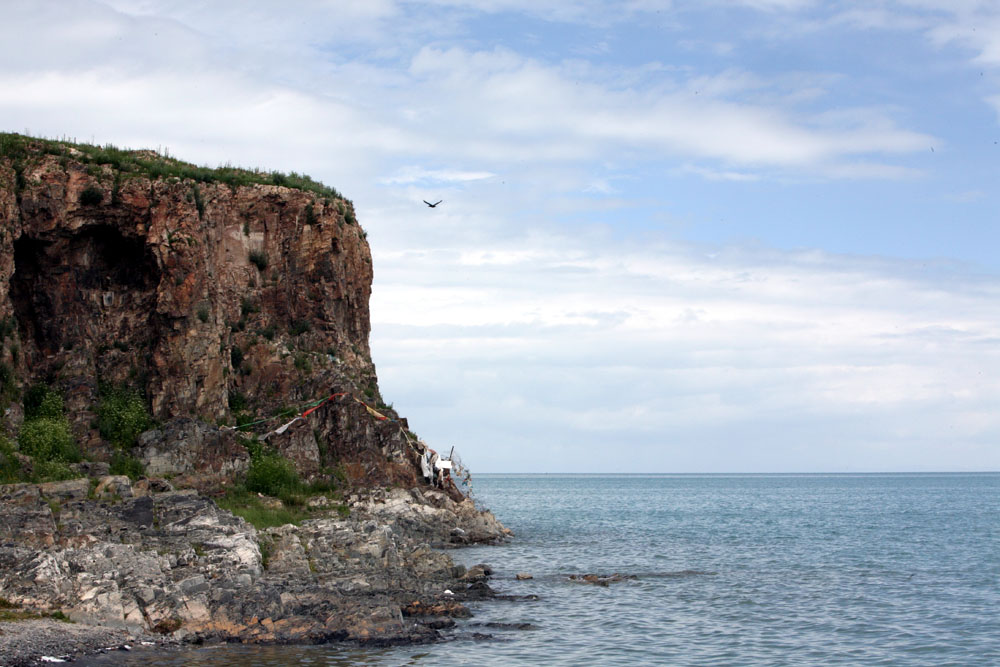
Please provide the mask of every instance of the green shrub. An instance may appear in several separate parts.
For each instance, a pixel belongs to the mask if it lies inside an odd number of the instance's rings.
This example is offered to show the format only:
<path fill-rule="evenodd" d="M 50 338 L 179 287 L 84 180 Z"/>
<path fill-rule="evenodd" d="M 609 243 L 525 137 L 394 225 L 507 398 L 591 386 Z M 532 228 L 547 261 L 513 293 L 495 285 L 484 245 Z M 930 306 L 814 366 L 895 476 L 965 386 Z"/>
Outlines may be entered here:
<path fill-rule="evenodd" d="M 200 321 L 204 323 L 208 321 L 209 317 L 209 310 L 207 306 L 202 305 L 198 308 L 197 312 L 197 316 Z"/>
<path fill-rule="evenodd" d="M 246 297 L 241 299 L 241 317 L 245 318 L 247 315 L 260 312 L 260 306 L 251 299 Z"/>
<path fill-rule="evenodd" d="M 289 333 L 293 336 L 298 336 L 311 330 L 311 323 L 305 319 L 299 319 L 292 322 L 289 328 Z"/>
<path fill-rule="evenodd" d="M 312 372 L 312 366 L 308 355 L 301 353 L 297 353 L 294 357 L 294 367 L 300 371 L 307 374 Z"/>
<path fill-rule="evenodd" d="M 40 417 L 47 417 L 58 418 L 62 416 L 64 407 L 62 396 L 56 391 L 44 384 L 36 384 L 25 393 L 23 403 L 25 420 L 31 420 Z"/>
<path fill-rule="evenodd" d="M 277 327 L 272 323 L 263 328 L 258 330 L 258 333 L 264 338 L 269 341 L 273 340 L 277 331 Z"/>
<path fill-rule="evenodd" d="M 19 447 L 22 453 L 33 457 L 40 462 L 52 461 L 75 462 L 80 460 L 80 455 L 76 447 L 74 438 L 66 418 L 39 417 L 24 422 L 19 432 L 18 441 Z"/>
<path fill-rule="evenodd" d="M 268 265 L 268 260 L 266 254 L 262 251 L 256 250 L 249 253 L 249 261 L 257 267 L 259 271 L 265 271 Z"/>
<path fill-rule="evenodd" d="M 116 172 L 114 178 L 111 193 L 111 206 L 119 206 L 121 203 L 120 189 L 121 181 L 121 176 L 120 172 Z"/>
<path fill-rule="evenodd" d="M 36 460 L 34 464 L 34 473 L 31 480 L 38 483 L 52 481 L 60 481 L 78 478 L 81 475 L 73 471 L 66 462 L 60 460 L 44 461 L 38 461 Z"/>
<path fill-rule="evenodd" d="M 251 413 L 247 411 L 237 411 L 233 410 L 233 418 L 236 424 L 237 429 L 242 432 L 246 432 L 250 430 L 249 428 L 256 420 L 255 416 Z"/>
<path fill-rule="evenodd" d="M 5 340 L 9 337 L 12 337 L 17 327 L 17 320 L 11 316 L 10 317 L 6 317 L 0 320 L 0 341 Z"/>
<path fill-rule="evenodd" d="M 61 610 L 57 610 L 49 614 L 49 617 L 55 620 L 66 623 L 76 623 L 72 619 Z"/>
<path fill-rule="evenodd" d="M 236 412 L 241 412 L 247 410 L 249 407 L 249 402 L 246 396 L 242 393 L 234 389 L 230 389 L 228 393 L 228 404 L 231 411 Z"/>
<path fill-rule="evenodd" d="M 17 397 L 17 385 L 15 375 L 13 369 L 6 362 L 0 362 L 0 401 L 5 403 Z"/>
<path fill-rule="evenodd" d="M 81 193 L 79 200 L 81 205 L 90 206 L 99 205 L 103 199 L 103 192 L 98 188 L 92 185 L 85 188 Z"/>
<path fill-rule="evenodd" d="M 314 209 L 314 205 L 310 202 L 305 208 L 305 224 L 310 225 L 314 225 L 317 223 L 318 219 Z"/>
<path fill-rule="evenodd" d="M 23 158 L 27 156 L 27 146 L 28 138 L 21 135 L 10 133 L 0 133 L 0 157 L 8 157 L 14 159 Z"/>
<path fill-rule="evenodd" d="M 0 484 L 7 484 L 22 481 L 22 470 L 20 462 L 16 457 L 14 445 L 6 438 L 0 435 Z"/>
<path fill-rule="evenodd" d="M 102 398 L 97 409 L 98 419 L 98 428 L 102 436 L 118 448 L 127 449 L 131 447 L 140 433 L 151 428 L 153 424 L 144 400 L 137 391 L 124 388 L 116 388 L 106 392 Z"/>
<path fill-rule="evenodd" d="M 193 200 L 196 206 L 200 219 L 204 217 L 205 209 L 205 202 L 197 185 L 192 185 L 192 192 Z"/>
<path fill-rule="evenodd" d="M 231 360 L 231 364 L 233 369 L 239 369 L 243 361 L 244 357 L 243 352 L 239 346 L 234 346 L 231 350 L 230 354 Z"/>
<path fill-rule="evenodd" d="M 289 499 L 302 490 L 302 484 L 292 462 L 275 452 L 267 452 L 252 458 L 251 464 L 246 477 L 245 486 L 248 491 L 265 494 L 283 499 Z"/>
<path fill-rule="evenodd" d="M 27 185 L 27 180 L 24 174 L 24 165 L 22 161 L 16 160 L 13 165 L 15 172 L 15 191 L 19 194 L 23 192 Z"/>
<path fill-rule="evenodd" d="M 110 465 L 110 474 L 115 475 L 126 475 L 133 481 L 145 475 L 145 471 L 144 466 L 140 460 L 123 452 L 118 452 L 113 455 Z"/>

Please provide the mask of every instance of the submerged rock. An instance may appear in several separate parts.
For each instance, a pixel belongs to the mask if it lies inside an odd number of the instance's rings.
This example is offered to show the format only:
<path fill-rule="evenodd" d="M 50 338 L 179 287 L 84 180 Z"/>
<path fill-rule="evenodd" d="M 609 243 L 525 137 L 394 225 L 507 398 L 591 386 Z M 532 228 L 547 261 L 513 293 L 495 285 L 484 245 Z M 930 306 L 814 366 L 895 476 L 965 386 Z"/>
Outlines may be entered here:
<path fill-rule="evenodd" d="M 617 583 L 629 580 L 634 580 L 638 578 L 634 575 L 625 575 L 618 573 L 608 575 L 590 574 L 579 575 L 575 574 L 569 575 L 568 579 L 574 582 L 591 584 L 601 586 L 607 586 L 612 583 Z"/>

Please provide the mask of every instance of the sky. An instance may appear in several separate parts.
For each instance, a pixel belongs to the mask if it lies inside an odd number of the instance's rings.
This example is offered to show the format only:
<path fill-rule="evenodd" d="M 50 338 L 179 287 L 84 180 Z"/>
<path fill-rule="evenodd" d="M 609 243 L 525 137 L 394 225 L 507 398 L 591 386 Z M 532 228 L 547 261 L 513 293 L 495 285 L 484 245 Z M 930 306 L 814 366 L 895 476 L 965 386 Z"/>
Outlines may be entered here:
<path fill-rule="evenodd" d="M 472 472 L 693 472 L 1000 471 L 1000 191 L 1000 4 L 992 0 L 579 0 L 367 0 L 319 1 L 2 0 L 0 28 L 0 130 L 159 150 L 197 164 L 253 167 L 310 174 L 352 198 L 373 251 L 372 347 L 382 393 L 432 448 L 454 448 Z"/>

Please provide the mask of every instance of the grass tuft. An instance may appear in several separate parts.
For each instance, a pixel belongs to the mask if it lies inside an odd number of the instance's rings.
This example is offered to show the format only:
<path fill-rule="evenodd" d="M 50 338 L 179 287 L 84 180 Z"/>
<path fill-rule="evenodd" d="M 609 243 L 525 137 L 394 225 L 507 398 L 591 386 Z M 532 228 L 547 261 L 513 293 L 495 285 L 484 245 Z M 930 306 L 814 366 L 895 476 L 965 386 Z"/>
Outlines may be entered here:
<path fill-rule="evenodd" d="M 258 529 L 281 526 L 288 524 L 298 525 L 302 521 L 309 517 L 309 512 L 301 507 L 272 507 L 265 504 L 261 498 L 243 488 L 230 489 L 227 495 L 217 501 L 219 507 L 241 517 Z"/>

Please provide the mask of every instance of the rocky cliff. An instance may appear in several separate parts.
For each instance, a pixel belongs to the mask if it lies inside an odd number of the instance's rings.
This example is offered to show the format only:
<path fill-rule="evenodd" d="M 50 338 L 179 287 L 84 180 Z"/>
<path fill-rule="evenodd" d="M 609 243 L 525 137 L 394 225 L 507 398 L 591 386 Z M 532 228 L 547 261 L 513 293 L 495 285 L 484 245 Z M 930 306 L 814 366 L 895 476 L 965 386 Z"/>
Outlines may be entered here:
<path fill-rule="evenodd" d="M 372 260 L 351 203 L 334 190 L 299 176 L 196 167 L 147 151 L 134 152 L 0 135 L 0 473 L 16 483 L 0 487 L 0 600 L 42 612 L 60 611 L 77 620 L 184 637 L 253 641 L 426 638 L 435 626 L 404 621 L 403 608 L 455 610 L 455 600 L 484 594 L 481 572 L 471 577 L 429 546 L 497 541 L 509 534 L 488 512 L 481 512 L 450 483 L 430 485 L 420 469 L 427 448 L 381 397 L 368 345 Z M 248 478 L 256 472 L 278 480 L 284 501 L 253 492 Z M 230 514 L 236 488 L 256 511 L 272 512 L 267 523 Z M 294 500 L 288 525 L 276 526 L 273 513 Z M 109 414 L 105 408 L 116 395 L 129 407 Z M 108 474 L 124 459 L 129 476 Z"/>
<path fill-rule="evenodd" d="M 5 323 L 0 359 L 14 393 L 41 382 L 60 390 L 76 436 L 90 458 L 108 459 L 109 448 L 93 425 L 101 385 L 135 387 L 147 401 L 153 418 L 168 426 L 175 419 L 195 419 L 206 424 L 232 424 L 288 413 L 310 400 L 338 393 L 345 395 L 270 441 L 310 479 L 338 466 L 357 484 L 416 484 L 412 453 L 396 424 L 373 421 L 357 398 L 395 418 L 382 403 L 369 350 L 369 299 L 372 277 L 371 252 L 349 202 L 330 188 L 299 189 L 264 183 L 232 184 L 221 180 L 229 171 L 195 170 L 196 179 L 169 175 L 178 162 L 146 152 L 131 153 L 7 137 L 10 145 L 0 163 L 0 320 Z M 6 426 L 13 435 L 23 419 L 15 399 L 5 406 Z M 220 456 L 239 456 L 238 446 L 212 444 Z M 187 467 L 220 466 L 213 453 Z M 167 472 L 180 474 L 186 463 L 175 461 Z M 265 181 L 282 182 L 288 178 L 266 175 Z"/>

